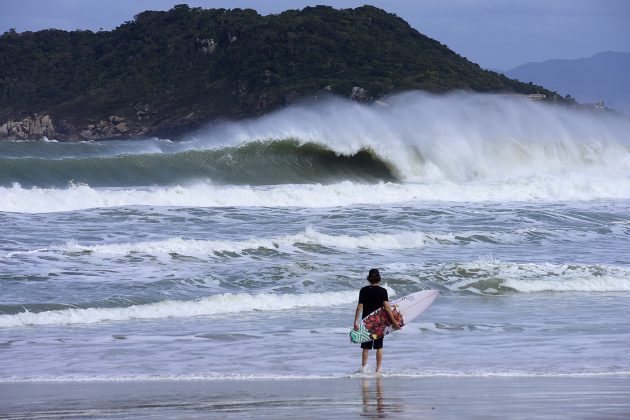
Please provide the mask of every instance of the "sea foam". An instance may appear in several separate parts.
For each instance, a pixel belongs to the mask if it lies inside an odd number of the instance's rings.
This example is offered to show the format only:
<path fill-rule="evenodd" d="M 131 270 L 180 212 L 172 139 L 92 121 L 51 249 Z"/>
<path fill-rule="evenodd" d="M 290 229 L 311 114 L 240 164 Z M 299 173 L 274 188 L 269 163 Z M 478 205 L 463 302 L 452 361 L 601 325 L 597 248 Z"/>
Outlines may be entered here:
<path fill-rule="evenodd" d="M 100 375 L 72 375 L 10 376 L 0 377 L 0 383 L 18 383 L 41 382 L 63 383 L 82 382 L 123 382 L 210 381 L 214 382 L 229 381 L 249 381 L 288 380 L 300 381 L 309 380 L 314 381 L 331 379 L 354 378 L 372 378 L 376 377 L 387 378 L 585 378 L 618 377 L 630 377 L 630 371 L 624 370 L 613 370 L 607 371 L 597 370 L 574 372 L 536 372 L 513 369 L 509 370 L 499 370 L 483 369 L 460 371 L 410 369 L 408 370 L 388 370 L 377 376 L 374 372 L 362 373 L 352 373 L 338 372 L 327 374 L 296 374 L 262 373 L 245 374 L 231 373 L 164 374 L 122 374 Z"/>

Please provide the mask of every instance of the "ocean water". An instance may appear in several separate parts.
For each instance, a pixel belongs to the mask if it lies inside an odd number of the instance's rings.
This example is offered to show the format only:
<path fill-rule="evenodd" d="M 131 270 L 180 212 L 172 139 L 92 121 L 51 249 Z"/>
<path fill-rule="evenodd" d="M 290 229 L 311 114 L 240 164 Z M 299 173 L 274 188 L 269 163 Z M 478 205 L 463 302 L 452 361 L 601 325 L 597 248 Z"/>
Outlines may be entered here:
<path fill-rule="evenodd" d="M 310 378 L 353 376 L 360 364 L 360 348 L 348 340 L 359 290 L 370 267 L 380 269 L 391 297 L 426 289 L 438 289 L 441 295 L 423 316 L 385 339 L 385 376 L 575 376 L 630 375 L 628 310 L 630 291 L 630 120 L 503 97 L 460 94 L 437 96 L 409 93 L 386 99 L 386 105 L 361 105 L 340 100 L 311 101 L 256 120 L 215 124 L 177 143 L 167 139 L 65 143 L 53 141 L 0 143 L 0 381 L 79 380 Z"/>

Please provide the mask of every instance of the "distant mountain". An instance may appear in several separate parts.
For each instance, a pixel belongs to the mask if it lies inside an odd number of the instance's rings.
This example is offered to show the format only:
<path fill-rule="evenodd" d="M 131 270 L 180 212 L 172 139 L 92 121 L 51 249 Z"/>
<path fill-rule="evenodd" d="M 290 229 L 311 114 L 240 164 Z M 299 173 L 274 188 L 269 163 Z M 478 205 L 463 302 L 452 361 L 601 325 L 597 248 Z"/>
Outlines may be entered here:
<path fill-rule="evenodd" d="M 47 30 L 21 33 L 11 30 L 0 36 L 0 138 L 40 138 L 44 136 L 70 140 L 120 137 L 171 136 L 192 129 L 215 119 L 237 119 L 264 114 L 303 97 L 335 94 L 367 102 L 385 95 L 411 89 L 439 92 L 462 90 L 485 92 L 542 93 L 555 100 L 554 94 L 540 86 L 515 81 L 495 72 L 486 71 L 434 40 L 420 33 L 399 17 L 372 6 L 338 10 L 328 6 L 307 7 L 302 10 L 289 10 L 276 15 L 262 16 L 252 9 L 203 9 L 179 5 L 168 11 L 145 11 L 112 31 L 75 31 Z"/>
<path fill-rule="evenodd" d="M 630 115 L 630 52 L 613 52 L 607 51 L 595 55 L 591 57 L 571 60 L 555 59 L 542 62 L 525 64 L 504 73 L 509 77 L 524 82 L 531 82 L 542 85 L 563 95 L 569 94 L 579 102 L 591 103 L 603 100 L 606 106 Z"/>

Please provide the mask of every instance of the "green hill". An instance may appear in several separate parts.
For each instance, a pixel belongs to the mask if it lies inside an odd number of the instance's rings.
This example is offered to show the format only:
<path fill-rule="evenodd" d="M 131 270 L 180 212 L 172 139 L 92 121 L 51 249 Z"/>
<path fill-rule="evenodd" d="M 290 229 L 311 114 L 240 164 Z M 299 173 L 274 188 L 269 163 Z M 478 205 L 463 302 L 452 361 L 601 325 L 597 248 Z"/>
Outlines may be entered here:
<path fill-rule="evenodd" d="M 355 91 L 355 99 L 368 101 L 386 94 L 412 89 L 440 92 L 455 90 L 554 94 L 539 86 L 519 82 L 493 72 L 483 70 L 438 42 L 421 34 L 397 16 L 371 6 L 340 10 L 322 6 L 286 11 L 277 15 L 262 16 L 253 10 L 202 9 L 179 5 L 166 12 L 146 11 L 110 32 L 48 30 L 20 33 L 9 31 L 0 36 L 0 124 L 40 114 L 25 124 L 47 124 L 58 138 L 101 138 L 121 136 L 174 135 L 217 118 L 235 119 L 263 114 L 303 97 L 320 94 L 325 91 L 348 97 Z M 10 123 L 4 126 L 5 136 L 17 131 Z M 42 121 L 42 114 L 49 115 L 50 123 Z"/>

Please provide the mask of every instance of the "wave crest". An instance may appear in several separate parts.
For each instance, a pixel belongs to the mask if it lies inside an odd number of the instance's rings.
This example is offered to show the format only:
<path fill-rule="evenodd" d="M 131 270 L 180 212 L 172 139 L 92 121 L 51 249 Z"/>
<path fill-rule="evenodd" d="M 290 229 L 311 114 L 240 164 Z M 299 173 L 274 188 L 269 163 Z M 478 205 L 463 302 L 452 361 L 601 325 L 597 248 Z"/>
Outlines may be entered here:
<path fill-rule="evenodd" d="M 388 183 L 366 184 L 347 181 L 329 185 L 316 184 L 261 186 L 223 186 L 204 183 L 183 186 L 161 187 L 97 188 L 86 185 L 74 184 L 65 189 L 45 188 L 23 188 L 19 183 L 9 188 L 0 187 L 0 211 L 26 213 L 45 213 L 71 211 L 96 208 L 140 206 L 191 207 L 289 207 L 322 208 L 359 205 L 374 206 L 421 202 L 482 202 L 579 201 L 599 199 L 630 199 L 630 178 L 609 179 L 585 174 L 552 178 L 546 177 L 500 182 L 487 182 L 458 184 L 449 182 L 440 182 L 429 184 L 404 184 Z"/>
<path fill-rule="evenodd" d="M 392 181 L 396 179 L 386 164 L 367 149 L 363 148 L 349 154 L 340 154 L 321 144 L 301 143 L 295 139 L 254 141 L 237 146 L 181 151 L 173 153 L 145 153 L 121 154 L 109 156 L 69 157 L 60 159 L 0 157 L 0 185 L 8 186 L 17 183 L 29 187 L 65 187 L 70 183 L 90 185 L 94 187 L 116 187 L 154 185 L 174 185 L 201 180 L 209 180 L 216 184 L 231 185 L 263 185 L 295 183 L 328 183 L 344 180 L 351 180 L 370 183 L 381 181 Z"/>
<path fill-rule="evenodd" d="M 630 270 L 622 267 L 609 266 L 597 264 L 543 264 L 506 262 L 492 259 L 481 259 L 475 262 L 462 264 L 454 264 L 443 269 L 439 275 L 444 279 L 447 288 L 457 292 L 468 291 L 474 293 L 489 294 L 551 292 L 630 292 Z"/>
<path fill-rule="evenodd" d="M 35 313 L 27 311 L 11 315 L 0 315 L 0 328 L 6 328 L 36 325 L 60 325 L 91 324 L 104 322 L 167 318 L 175 318 L 199 316 L 208 316 L 255 311 L 274 311 L 300 308 L 325 307 L 350 303 L 356 301 L 357 291 L 341 291 L 337 292 L 295 294 L 274 294 L 270 293 L 254 294 L 234 294 L 228 293 L 206 297 L 198 300 L 188 301 L 168 300 L 154 303 L 124 307 L 102 308 L 76 308 L 39 312 Z"/>
<path fill-rule="evenodd" d="M 416 231 L 387 234 L 378 233 L 358 236 L 344 235 L 331 235 L 320 232 L 312 227 L 307 227 L 304 231 L 296 234 L 282 236 L 275 238 L 254 238 L 237 241 L 207 240 L 184 239 L 180 237 L 154 241 L 106 244 L 100 245 L 83 245 L 71 243 L 62 248 L 62 252 L 75 253 L 81 253 L 85 252 L 103 257 L 118 257 L 135 253 L 159 256 L 175 254 L 186 256 L 204 258 L 215 253 L 242 253 L 247 250 L 253 250 L 262 248 L 272 250 L 282 250 L 292 249 L 301 244 L 350 249 L 375 249 L 392 250 L 418 248 L 425 246 L 429 242 L 438 243 L 455 242 L 455 234 L 435 235 Z"/>

